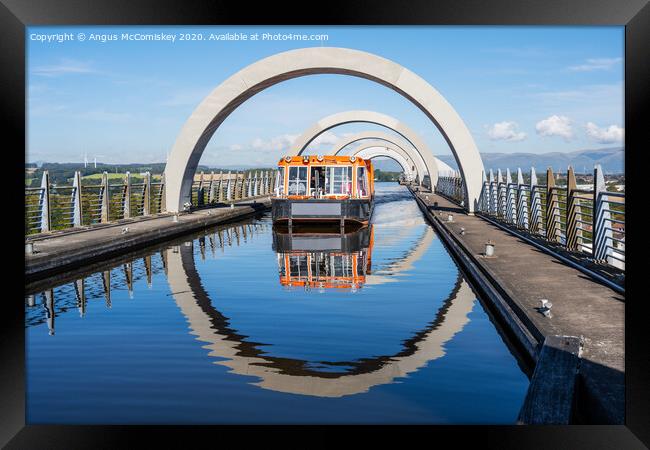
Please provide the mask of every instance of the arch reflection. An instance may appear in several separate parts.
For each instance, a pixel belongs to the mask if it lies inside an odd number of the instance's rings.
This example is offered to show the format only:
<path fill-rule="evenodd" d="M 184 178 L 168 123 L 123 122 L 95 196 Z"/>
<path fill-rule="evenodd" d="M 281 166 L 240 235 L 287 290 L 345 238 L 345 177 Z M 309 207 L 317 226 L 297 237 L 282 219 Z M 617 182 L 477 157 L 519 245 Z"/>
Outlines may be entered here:
<path fill-rule="evenodd" d="M 321 397 L 339 397 L 366 392 L 374 386 L 391 383 L 416 371 L 428 363 L 445 355 L 445 345 L 467 325 L 476 297 L 459 271 L 452 290 L 424 328 L 415 331 L 401 343 L 397 353 L 379 355 L 347 361 L 337 360 L 313 362 L 301 359 L 272 356 L 264 343 L 250 342 L 241 330 L 236 329 L 229 318 L 219 310 L 219 298 L 208 295 L 197 269 L 195 258 L 203 259 L 209 251 L 242 243 L 254 237 L 257 232 L 271 227 L 242 225 L 225 228 L 188 242 L 179 240 L 175 246 L 162 249 L 153 261 L 151 253 L 138 258 L 124 261 L 119 265 L 100 269 L 89 277 L 72 280 L 66 295 L 61 298 L 65 303 L 55 308 L 53 289 L 26 297 L 27 309 L 38 315 L 28 322 L 28 326 L 46 323 L 50 334 L 54 334 L 55 316 L 76 307 L 84 314 L 88 298 L 103 301 L 110 307 L 111 287 L 131 290 L 134 282 L 141 279 L 151 283 L 153 274 L 165 273 L 173 301 L 187 321 L 188 331 L 208 352 L 214 363 L 228 368 L 229 373 L 257 378 L 251 384 L 273 391 Z M 394 279 L 395 274 L 408 269 L 424 254 L 434 237 L 430 227 L 426 227 L 414 246 L 399 258 L 370 273 L 374 226 L 359 234 L 352 234 L 346 238 L 338 237 L 341 251 L 367 251 L 366 277 L 365 284 L 380 283 Z M 286 252 L 303 251 L 302 245 L 313 251 L 313 243 L 299 243 L 293 236 L 288 249 L 285 236 L 274 235 L 274 247 Z M 43 306 L 38 300 L 43 296 Z M 377 272 L 386 274 L 378 277 Z"/>
<path fill-rule="evenodd" d="M 322 397 L 339 397 L 367 392 L 373 386 L 392 383 L 396 378 L 404 377 L 432 361 L 445 355 L 444 345 L 463 329 L 469 321 L 468 315 L 472 310 L 476 297 L 467 283 L 459 272 L 453 289 L 425 329 L 415 332 L 410 338 L 402 342 L 402 348 L 398 353 L 350 361 L 318 361 L 323 370 L 313 368 L 309 361 L 273 356 L 262 350 L 263 344 L 246 341 L 244 336 L 231 326 L 230 319 L 217 310 L 213 304 L 219 300 L 210 298 L 202 284 L 194 262 L 192 247 L 182 246 L 174 250 L 168 250 L 168 279 L 175 302 L 187 320 L 191 331 L 198 341 L 204 342 L 209 356 L 219 358 L 213 363 L 228 367 L 232 373 L 260 378 L 253 384 L 263 388 L 279 392 Z M 335 370 L 344 366 L 344 372 Z"/>

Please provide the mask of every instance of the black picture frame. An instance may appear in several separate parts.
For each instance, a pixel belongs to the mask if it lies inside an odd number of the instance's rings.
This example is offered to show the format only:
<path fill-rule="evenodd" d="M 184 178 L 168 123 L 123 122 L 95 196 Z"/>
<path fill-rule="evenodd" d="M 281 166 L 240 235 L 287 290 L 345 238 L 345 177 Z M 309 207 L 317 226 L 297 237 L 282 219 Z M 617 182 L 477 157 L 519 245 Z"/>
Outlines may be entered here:
<path fill-rule="evenodd" d="M 2 122 L 5 130 L 3 144 L 6 173 L 17 186 L 23 184 L 25 136 L 25 27 L 33 25 L 253 25 L 262 24 L 309 25 L 625 25 L 625 54 L 626 202 L 633 203 L 627 214 L 626 237 L 642 246 L 639 208 L 643 165 L 638 158 L 648 152 L 646 125 L 650 79 L 650 6 L 647 0 L 509 0 L 417 1 L 403 2 L 334 1 L 318 4 L 319 15 L 308 5 L 284 5 L 277 2 L 229 3 L 222 1 L 105 0 L 97 1 L 60 0 L 0 0 L 0 90 Z M 13 262 L 14 254 L 24 255 L 23 243 L 18 237 L 19 220 L 15 220 L 14 228 L 5 233 L 16 233 L 16 238 L 9 238 L 11 251 L 4 252 L 5 273 L 16 270 L 16 279 L 9 274 L 4 284 L 12 287 L 10 296 L 5 294 L 0 343 L 0 444 L 9 448 L 119 448 L 133 446 L 134 439 L 144 437 L 149 447 L 162 442 L 164 447 L 188 447 L 199 438 L 212 448 L 226 431 L 248 439 L 256 435 L 268 442 L 268 433 L 315 431 L 325 443 L 331 439 L 331 429 L 323 427 L 207 426 L 61 426 L 25 425 L 25 365 L 24 304 L 12 292 L 19 289 L 10 280 L 21 280 L 24 275 L 21 267 Z M 463 447 L 468 441 L 498 448 L 642 448 L 650 445 L 649 359 L 646 345 L 650 341 L 639 277 L 645 267 L 637 261 L 642 250 L 628 243 L 625 259 L 630 259 L 626 288 L 630 293 L 626 308 L 626 412 L 625 426 L 475 426 L 353 427 L 360 437 L 382 439 L 398 430 L 430 434 L 433 446 L 443 438 Z M 24 208 L 19 195 L 5 197 L 6 217 Z M 295 445 L 309 445 L 309 441 L 300 439 Z"/>

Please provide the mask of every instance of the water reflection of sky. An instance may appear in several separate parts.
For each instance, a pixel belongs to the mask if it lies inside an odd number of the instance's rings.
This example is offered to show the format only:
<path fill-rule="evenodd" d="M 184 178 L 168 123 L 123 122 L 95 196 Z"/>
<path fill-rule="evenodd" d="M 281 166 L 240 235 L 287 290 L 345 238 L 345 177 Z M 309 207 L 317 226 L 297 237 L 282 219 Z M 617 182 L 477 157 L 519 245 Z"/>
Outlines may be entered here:
<path fill-rule="evenodd" d="M 268 217 L 210 232 L 206 236 L 157 250 L 148 258 L 137 258 L 128 268 L 122 264 L 106 272 L 90 275 L 84 281 L 85 306 L 80 305 L 73 281 L 54 288 L 50 306 L 44 293 L 36 293 L 33 307 L 27 307 L 28 415 L 32 422 L 229 422 L 362 422 L 385 421 L 409 422 L 496 423 L 514 421 L 528 383 L 444 248 L 400 189 L 392 186 L 380 195 L 373 218 L 372 269 L 367 282 L 357 291 L 336 289 L 321 290 L 287 289 L 278 282 L 278 259 L 272 248 L 273 235 Z M 54 307 L 54 320 L 47 321 L 48 307 Z M 48 326 L 54 326 L 54 336 L 48 335 Z M 112 289 L 107 297 L 107 279 Z M 299 409 L 285 410 L 290 404 Z"/>

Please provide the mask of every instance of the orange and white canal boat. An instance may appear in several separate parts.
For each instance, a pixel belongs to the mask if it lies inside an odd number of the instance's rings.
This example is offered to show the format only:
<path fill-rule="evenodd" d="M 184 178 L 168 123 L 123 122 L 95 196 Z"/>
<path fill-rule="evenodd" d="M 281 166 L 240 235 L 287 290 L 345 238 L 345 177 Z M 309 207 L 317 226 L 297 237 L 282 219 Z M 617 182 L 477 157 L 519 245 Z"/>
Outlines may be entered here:
<path fill-rule="evenodd" d="M 290 226 L 296 222 L 306 223 L 339 222 L 342 228 L 348 221 L 363 226 L 368 224 L 373 211 L 374 193 L 374 175 L 371 161 L 353 156 L 323 155 L 305 156 L 287 156 L 279 161 L 274 194 L 271 199 L 272 203 L 272 216 L 274 223 L 281 223 Z"/>

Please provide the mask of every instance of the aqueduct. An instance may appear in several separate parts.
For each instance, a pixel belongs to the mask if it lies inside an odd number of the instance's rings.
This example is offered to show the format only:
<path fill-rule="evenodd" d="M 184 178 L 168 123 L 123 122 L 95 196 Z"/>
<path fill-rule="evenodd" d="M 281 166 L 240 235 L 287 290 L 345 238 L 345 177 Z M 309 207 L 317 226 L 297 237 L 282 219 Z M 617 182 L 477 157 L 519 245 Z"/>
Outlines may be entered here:
<path fill-rule="evenodd" d="M 257 93 L 271 86 L 290 79 L 317 74 L 338 74 L 359 77 L 376 82 L 392 89 L 416 105 L 434 124 L 447 142 L 457 162 L 463 179 L 468 211 L 473 212 L 478 203 L 482 186 L 481 175 L 483 168 L 482 160 L 470 132 L 458 114 L 442 95 L 425 80 L 399 64 L 374 54 L 353 49 L 329 47 L 314 47 L 287 51 L 264 58 L 244 68 L 227 79 L 214 89 L 196 108 L 183 126 L 170 153 L 165 170 L 167 209 L 171 212 L 182 210 L 184 202 L 190 202 L 192 181 L 202 154 L 211 137 L 223 122 L 238 106 Z"/>

